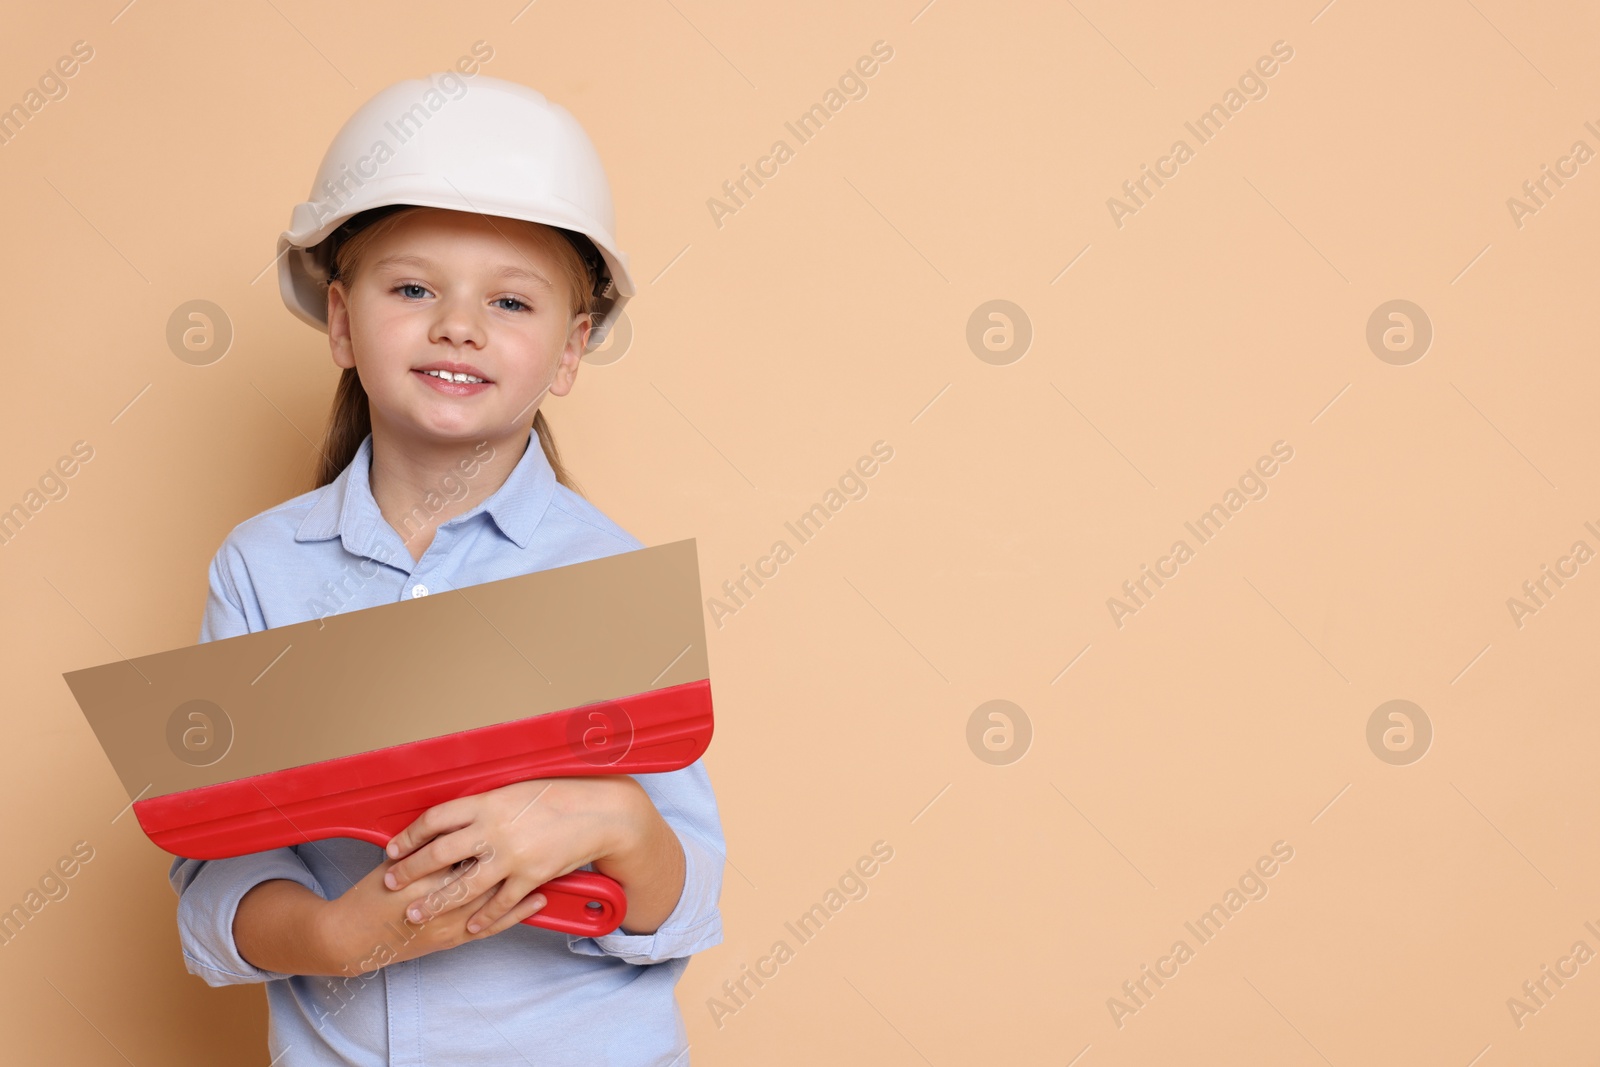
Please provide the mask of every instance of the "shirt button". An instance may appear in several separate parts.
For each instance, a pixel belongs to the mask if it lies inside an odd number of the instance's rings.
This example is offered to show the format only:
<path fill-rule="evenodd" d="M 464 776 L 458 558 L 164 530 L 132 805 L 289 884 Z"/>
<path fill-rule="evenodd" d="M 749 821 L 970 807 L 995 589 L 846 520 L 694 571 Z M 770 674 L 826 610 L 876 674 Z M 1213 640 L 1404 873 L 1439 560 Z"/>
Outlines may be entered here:
<path fill-rule="evenodd" d="M 418 598 L 428 595 L 429 591 L 426 585 L 419 583 L 413 586 L 411 590 L 411 597 Z"/>

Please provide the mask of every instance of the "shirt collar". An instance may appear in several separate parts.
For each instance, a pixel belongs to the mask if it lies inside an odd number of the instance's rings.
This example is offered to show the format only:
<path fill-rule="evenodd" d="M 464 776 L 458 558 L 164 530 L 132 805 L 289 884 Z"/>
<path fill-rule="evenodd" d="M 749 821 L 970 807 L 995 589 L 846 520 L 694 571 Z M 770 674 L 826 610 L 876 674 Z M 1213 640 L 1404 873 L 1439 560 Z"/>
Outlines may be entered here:
<path fill-rule="evenodd" d="M 378 559 L 380 537 L 398 536 L 384 519 L 371 492 L 370 479 L 372 436 L 369 430 L 348 466 L 325 488 L 296 531 L 295 540 L 300 542 L 341 538 L 348 551 Z M 502 485 L 475 508 L 451 519 L 445 526 L 466 522 L 482 511 L 488 514 L 504 536 L 524 549 L 553 497 L 557 481 L 536 435 L 531 430 L 520 459 Z"/>

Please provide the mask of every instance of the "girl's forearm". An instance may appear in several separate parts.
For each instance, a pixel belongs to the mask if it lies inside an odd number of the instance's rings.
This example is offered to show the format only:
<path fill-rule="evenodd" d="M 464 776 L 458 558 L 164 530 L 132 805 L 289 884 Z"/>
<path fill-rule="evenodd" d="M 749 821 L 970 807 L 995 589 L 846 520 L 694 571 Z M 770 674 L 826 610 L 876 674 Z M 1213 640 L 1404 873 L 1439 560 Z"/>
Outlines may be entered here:
<path fill-rule="evenodd" d="M 627 897 L 627 913 L 619 931 L 625 934 L 653 934 L 676 907 L 684 887 L 685 863 L 682 847 L 676 834 L 641 788 L 642 808 L 636 832 L 621 848 L 595 861 L 592 866 L 598 872 L 614 879 L 620 884 Z"/>
<path fill-rule="evenodd" d="M 239 953 L 246 961 L 259 968 L 289 974 L 305 975 L 339 973 L 326 969 L 316 919 L 326 902 L 314 892 L 293 880 L 275 879 L 256 885 L 241 899 L 233 923 L 233 934 Z"/>

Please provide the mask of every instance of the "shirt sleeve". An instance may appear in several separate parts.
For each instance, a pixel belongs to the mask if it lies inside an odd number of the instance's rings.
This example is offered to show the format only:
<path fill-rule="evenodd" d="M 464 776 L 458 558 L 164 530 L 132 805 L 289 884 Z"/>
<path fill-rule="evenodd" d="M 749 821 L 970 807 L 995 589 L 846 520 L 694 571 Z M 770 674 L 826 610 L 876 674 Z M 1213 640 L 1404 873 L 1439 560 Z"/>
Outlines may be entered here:
<path fill-rule="evenodd" d="M 653 934 L 625 934 L 620 926 L 615 932 L 597 937 L 568 935 L 569 948 L 577 954 L 614 956 L 632 964 L 647 965 L 693 954 L 721 943 L 723 936 L 719 902 L 725 853 L 724 837 L 715 796 L 703 760 L 676 771 L 635 776 L 678 838 L 685 854 L 684 888 L 674 910 Z"/>
<path fill-rule="evenodd" d="M 213 986 L 272 981 L 290 976 L 256 967 L 241 957 L 231 931 L 239 903 L 250 888 L 275 878 L 295 881 L 327 900 L 326 892 L 294 849 L 286 847 L 227 859 L 206 861 L 175 857 L 168 878 L 178 896 L 177 921 L 186 968 Z M 262 629 L 258 612 L 248 613 L 242 605 L 229 564 L 237 552 L 226 542 L 211 563 L 208 595 L 199 638 L 200 644 Z"/>

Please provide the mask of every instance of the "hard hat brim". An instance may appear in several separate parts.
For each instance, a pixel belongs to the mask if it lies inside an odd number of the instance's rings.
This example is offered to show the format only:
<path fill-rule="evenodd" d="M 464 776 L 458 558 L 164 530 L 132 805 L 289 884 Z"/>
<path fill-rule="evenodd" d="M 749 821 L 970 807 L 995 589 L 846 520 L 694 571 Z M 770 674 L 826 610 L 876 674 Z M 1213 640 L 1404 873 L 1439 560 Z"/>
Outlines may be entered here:
<path fill-rule="evenodd" d="M 328 270 L 318 257 L 318 247 L 345 221 L 364 210 L 389 205 L 420 206 L 537 223 L 583 234 L 593 242 L 604 261 L 612 282 L 611 296 L 596 299 L 596 311 L 586 351 L 602 344 L 621 308 L 636 292 L 625 254 L 618 249 L 611 233 L 596 220 L 586 216 L 578 205 L 562 202 L 566 210 L 533 210 L 480 191 L 457 188 L 446 180 L 434 182 L 421 175 L 409 174 L 368 181 L 351 200 L 341 205 L 336 213 L 319 217 L 320 203 L 306 201 L 295 208 L 292 228 L 281 233 L 276 244 L 280 292 L 290 312 L 312 327 L 326 333 Z M 443 188 L 426 189 L 434 183 Z"/>

